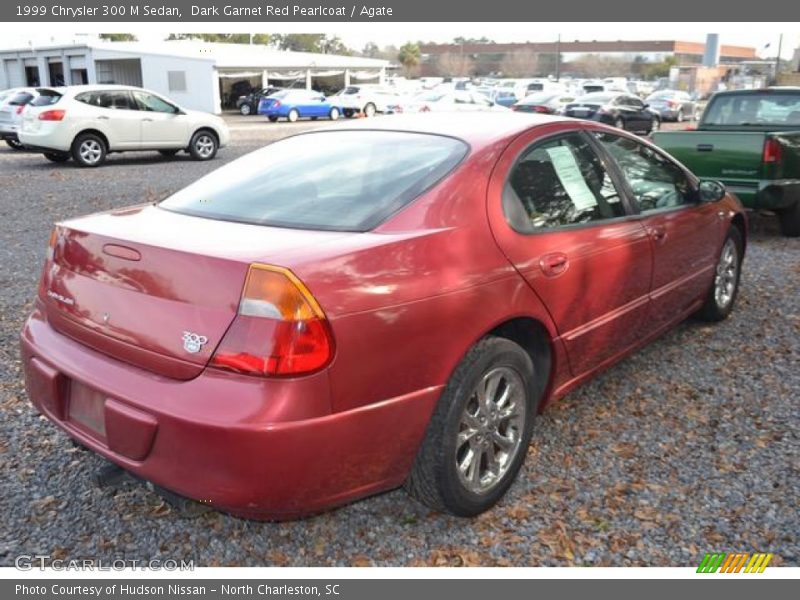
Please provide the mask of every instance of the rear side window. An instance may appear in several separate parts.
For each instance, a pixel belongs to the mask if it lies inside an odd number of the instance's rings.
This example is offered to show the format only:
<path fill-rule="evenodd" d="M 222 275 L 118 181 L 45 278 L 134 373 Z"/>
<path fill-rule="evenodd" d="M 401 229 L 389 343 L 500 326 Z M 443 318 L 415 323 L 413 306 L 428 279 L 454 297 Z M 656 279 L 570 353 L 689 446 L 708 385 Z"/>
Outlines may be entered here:
<path fill-rule="evenodd" d="M 521 233 L 530 233 L 544 229 L 585 223 L 624 216 L 625 210 L 618 192 L 602 163 L 582 135 L 576 133 L 535 144 L 523 153 L 511 171 L 503 192 L 503 206 L 506 217 L 512 228 Z"/>
<path fill-rule="evenodd" d="M 39 107 L 44 106 L 49 106 L 57 103 L 62 97 L 62 95 L 52 90 L 38 90 L 38 95 L 30 101 L 30 105 Z"/>
<path fill-rule="evenodd" d="M 323 230 L 364 231 L 371 229 L 424 192 L 450 172 L 468 152 L 468 146 L 462 141 L 444 136 L 388 131 L 333 131 L 299 135 L 281 140 L 226 165 L 163 201 L 160 207 L 177 212 L 210 218 L 281 227 Z"/>

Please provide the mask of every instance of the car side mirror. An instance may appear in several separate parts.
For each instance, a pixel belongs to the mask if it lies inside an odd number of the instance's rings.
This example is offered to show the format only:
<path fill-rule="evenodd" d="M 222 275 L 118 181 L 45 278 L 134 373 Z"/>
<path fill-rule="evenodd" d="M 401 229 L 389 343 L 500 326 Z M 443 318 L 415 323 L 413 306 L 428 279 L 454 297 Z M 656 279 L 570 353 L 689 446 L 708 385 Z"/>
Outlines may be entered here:
<path fill-rule="evenodd" d="M 699 183 L 698 192 L 700 202 L 715 202 L 720 200 L 726 195 L 726 188 L 721 182 L 713 180 L 704 180 Z"/>
<path fill-rule="evenodd" d="M 644 103 L 643 108 L 646 109 L 650 107 L 650 104 L 648 103 Z"/>

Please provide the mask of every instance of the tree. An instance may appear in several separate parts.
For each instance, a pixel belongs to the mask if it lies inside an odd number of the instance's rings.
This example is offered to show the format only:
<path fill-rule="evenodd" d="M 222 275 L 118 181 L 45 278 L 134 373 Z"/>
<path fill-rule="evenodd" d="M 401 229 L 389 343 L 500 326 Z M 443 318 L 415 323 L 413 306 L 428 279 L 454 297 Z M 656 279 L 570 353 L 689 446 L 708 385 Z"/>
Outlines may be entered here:
<path fill-rule="evenodd" d="M 352 50 L 344 44 L 338 36 L 330 36 L 326 35 L 320 42 L 320 49 L 322 53 L 344 55 L 348 56 L 353 54 Z"/>
<path fill-rule="evenodd" d="M 503 58 L 500 64 L 500 68 L 504 77 L 529 77 L 535 74 L 539 66 L 539 62 L 537 54 L 529 50 L 517 50 L 506 54 Z"/>
<path fill-rule="evenodd" d="M 380 55 L 380 47 L 374 42 L 369 41 L 364 47 L 362 51 L 362 55 L 366 57 L 373 58 L 378 58 Z"/>
<path fill-rule="evenodd" d="M 106 41 L 117 42 L 133 42 L 137 41 L 137 37 L 135 35 L 128 33 L 101 33 L 98 37 L 102 40 Z"/>
<path fill-rule="evenodd" d="M 397 59 L 403 66 L 407 74 L 412 72 L 419 64 L 421 59 L 421 52 L 418 44 L 409 42 L 400 47 L 398 52 Z"/>
<path fill-rule="evenodd" d="M 182 33 L 177 34 L 173 33 L 168 35 L 167 40 L 199 40 L 211 43 L 230 43 L 247 44 L 251 43 L 255 44 L 268 45 L 272 40 L 272 35 L 266 33 L 246 34 L 248 33 L 238 34 L 210 33 L 190 33 L 186 34 Z"/>
<path fill-rule="evenodd" d="M 437 62 L 437 66 L 441 76 L 462 77 L 470 76 L 474 70 L 474 62 L 471 57 L 462 53 L 445 53 L 440 56 Z"/>

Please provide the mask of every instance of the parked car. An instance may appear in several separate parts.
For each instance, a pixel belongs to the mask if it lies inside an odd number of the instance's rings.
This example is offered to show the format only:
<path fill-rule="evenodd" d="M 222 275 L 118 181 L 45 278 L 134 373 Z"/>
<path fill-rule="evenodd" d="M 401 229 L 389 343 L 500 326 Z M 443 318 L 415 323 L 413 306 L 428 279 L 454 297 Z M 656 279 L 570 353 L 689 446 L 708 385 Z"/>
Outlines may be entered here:
<path fill-rule="evenodd" d="M 83 85 L 58 88 L 38 88 L 38 95 L 25 110 L 18 140 L 27 148 L 42 152 L 47 159 L 54 162 L 64 162 L 72 158 L 80 167 L 96 167 L 104 163 L 109 153 L 129 151 L 155 150 L 166 156 L 172 156 L 184 150 L 197 160 L 211 160 L 216 154 L 218 149 L 226 145 L 230 136 L 225 121 L 215 115 L 186 109 L 158 94 L 138 87 L 115 85 Z"/>
<path fill-rule="evenodd" d="M 154 484 L 240 516 L 284 519 L 312 513 L 402 485 L 433 509 L 468 517 L 489 509 L 508 490 L 524 461 L 536 416 L 548 403 L 695 313 L 711 322 L 724 319 L 734 307 L 745 244 L 745 215 L 739 202 L 715 182 L 702 182 L 663 151 L 625 132 L 588 121 L 508 113 L 467 120 L 458 114 L 414 115 L 355 122 L 287 137 L 218 169 L 161 202 L 63 221 L 54 227 L 34 306 L 21 334 L 21 356 L 29 396 L 35 407 L 82 445 Z"/>
<path fill-rule="evenodd" d="M 560 114 L 568 104 L 575 101 L 574 97 L 563 93 L 545 92 L 538 92 L 528 96 L 511 106 L 511 109 L 518 112 L 531 112 L 545 114 Z"/>
<path fill-rule="evenodd" d="M 267 116 L 271 122 L 275 122 L 280 118 L 285 118 L 292 123 L 301 118 L 309 118 L 315 120 L 321 117 L 336 120 L 343 114 L 343 108 L 338 100 L 334 97 L 329 98 L 318 92 L 303 90 L 285 90 L 259 100 L 258 113 Z"/>
<path fill-rule="evenodd" d="M 676 90 L 662 90 L 649 95 L 645 101 L 648 105 L 650 109 L 658 113 L 663 121 L 669 120 L 679 122 L 686 120 L 694 120 L 697 118 L 698 108 L 696 103 L 687 92 Z"/>
<path fill-rule="evenodd" d="M 0 92 L 0 136 L 10 148 L 20 151 L 23 147 L 18 138 L 19 129 L 22 119 L 22 114 L 28 103 L 35 98 L 37 94 L 35 88 L 14 88 Z"/>
<path fill-rule="evenodd" d="M 519 101 L 515 91 L 508 89 L 496 89 L 491 96 L 490 100 L 496 104 L 508 108 L 517 103 Z"/>
<path fill-rule="evenodd" d="M 333 97 L 342 108 L 344 116 L 350 118 L 360 113 L 367 117 L 371 117 L 378 113 L 386 112 L 388 106 L 396 102 L 400 96 L 395 92 L 382 86 L 372 85 L 350 85 L 343 89 Z"/>
<path fill-rule="evenodd" d="M 237 99 L 236 106 L 242 115 L 246 116 L 256 114 L 260 99 L 269 96 L 282 90 L 284 88 L 272 87 L 268 87 L 257 90 L 254 90 L 247 94 L 241 96 Z"/>
<path fill-rule="evenodd" d="M 578 97 L 574 102 L 567 104 L 564 110 L 564 115 L 572 117 L 593 120 L 614 126 L 618 128 L 647 135 L 653 131 L 660 128 L 660 117 L 648 108 L 642 100 L 632 95 L 614 92 L 597 92 Z"/>
<path fill-rule="evenodd" d="M 736 194 L 746 207 L 776 211 L 783 235 L 794 237 L 800 236 L 800 88 L 721 91 L 712 97 L 695 131 L 658 132 L 654 137 L 655 143 L 672 153 L 698 175 L 721 180 Z"/>
<path fill-rule="evenodd" d="M 418 95 L 405 101 L 401 101 L 386 108 L 388 113 L 440 112 L 450 112 L 507 111 L 506 107 L 497 104 L 480 93 L 473 91 L 463 91 L 459 90 L 447 91 L 432 90 Z"/>

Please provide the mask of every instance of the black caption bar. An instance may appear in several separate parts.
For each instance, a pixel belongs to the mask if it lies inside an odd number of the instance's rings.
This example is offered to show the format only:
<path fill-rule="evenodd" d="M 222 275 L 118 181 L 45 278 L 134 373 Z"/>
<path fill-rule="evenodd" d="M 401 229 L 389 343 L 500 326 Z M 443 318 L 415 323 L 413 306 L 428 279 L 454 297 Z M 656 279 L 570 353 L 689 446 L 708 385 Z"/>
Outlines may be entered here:
<path fill-rule="evenodd" d="M 35 22 L 121 22 L 239 22 L 246 21 L 279 22 L 500 22 L 592 21 L 605 22 L 668 20 L 675 21 L 744 22 L 787 22 L 800 20 L 800 3 L 783 0 L 727 0 L 723 2 L 698 2 L 694 0 L 670 0 L 666 5 L 642 0 L 575 0 L 571 2 L 549 2 L 545 0 L 453 0 L 434 2 L 427 0 L 371 0 L 349 3 L 345 0 L 308 0 L 291 2 L 248 0 L 239 1 L 221 0 L 62 0 L 4 0 L 0 5 L 0 21 Z"/>
<path fill-rule="evenodd" d="M 207 600 L 257 600 L 290 598 L 297 600 L 325 599 L 330 600 L 406 600 L 410 598 L 456 598 L 466 600 L 503 597 L 514 598 L 553 597 L 586 598 L 609 597 L 613 594 L 615 598 L 646 598 L 650 600 L 673 600 L 699 590 L 718 596 L 723 594 L 729 599 L 752 598 L 756 594 L 772 597 L 788 597 L 794 580 L 717 578 L 712 584 L 707 575 L 688 580 L 522 580 L 508 579 L 486 580 L 417 580 L 409 578 L 400 580 L 196 580 L 121 580 L 105 579 L 81 580 L 66 578 L 60 581 L 39 578 L 22 581 L 6 580 L 0 582 L 0 597 L 7 599 L 68 600 L 156 600 L 184 597 Z"/>

